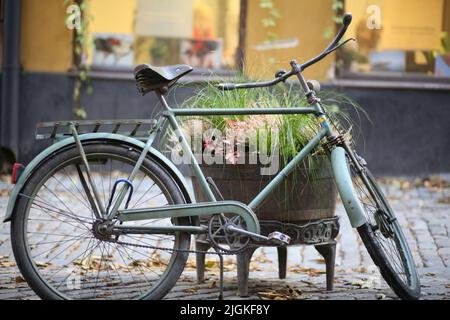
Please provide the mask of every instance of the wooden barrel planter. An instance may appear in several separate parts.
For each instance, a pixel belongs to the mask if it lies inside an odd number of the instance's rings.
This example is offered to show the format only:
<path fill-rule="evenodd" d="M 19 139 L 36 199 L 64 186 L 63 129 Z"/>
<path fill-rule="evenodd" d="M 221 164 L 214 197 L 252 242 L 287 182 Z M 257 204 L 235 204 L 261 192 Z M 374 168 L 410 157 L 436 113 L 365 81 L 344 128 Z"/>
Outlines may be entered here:
<path fill-rule="evenodd" d="M 327 157 L 321 157 L 318 161 L 319 169 L 314 171 L 314 178 L 310 176 L 307 165 L 301 166 L 278 187 L 255 212 L 261 224 L 261 233 L 265 235 L 275 231 L 280 231 L 290 236 L 292 240 L 290 245 L 314 245 L 325 258 L 327 267 L 327 288 L 332 291 L 334 275 L 335 238 L 339 231 L 338 218 L 334 216 L 337 197 L 337 192 L 332 175 L 331 165 Z M 260 191 L 272 180 L 274 176 L 260 176 L 261 164 L 228 165 L 202 165 L 201 167 L 206 177 L 212 177 L 221 192 L 225 200 L 233 200 L 247 204 L 251 202 Z M 248 276 L 249 262 L 254 250 L 249 250 L 249 252 L 238 255 L 238 266 L 239 288 L 241 296 L 246 296 L 248 292 Z M 286 277 L 286 247 L 278 247 L 280 279 Z M 202 283 L 204 276 L 204 254 L 197 254 L 197 270 L 198 280 Z M 194 192 L 198 202 L 207 201 L 196 178 L 192 179 Z M 206 250 L 210 247 L 205 240 L 197 239 L 197 247 L 201 252 Z"/>

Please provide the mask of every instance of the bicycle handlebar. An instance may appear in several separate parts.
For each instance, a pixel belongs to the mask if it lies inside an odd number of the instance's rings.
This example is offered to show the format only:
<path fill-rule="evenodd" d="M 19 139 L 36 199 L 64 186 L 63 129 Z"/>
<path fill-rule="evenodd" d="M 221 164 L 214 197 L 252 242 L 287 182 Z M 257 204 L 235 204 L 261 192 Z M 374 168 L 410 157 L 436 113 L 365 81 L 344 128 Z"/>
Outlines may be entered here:
<path fill-rule="evenodd" d="M 321 54 L 314 58 L 301 65 L 301 69 L 302 71 L 325 58 L 325 57 L 336 49 L 339 43 L 345 34 L 352 21 L 352 14 L 347 12 L 344 16 L 343 21 L 343 25 L 342 27 L 336 36 L 330 44 Z"/>
<path fill-rule="evenodd" d="M 337 49 L 346 43 L 351 40 L 348 40 L 342 44 L 339 43 L 345 34 L 352 21 L 352 13 L 346 13 L 343 18 L 343 25 L 336 36 L 330 44 L 322 53 L 310 60 L 306 62 L 299 66 L 299 70 L 302 71 L 314 64 L 320 61 Z M 239 89 L 245 89 L 258 88 L 269 87 L 285 81 L 289 78 L 297 73 L 294 69 L 289 72 L 285 73 L 281 76 L 271 81 L 238 84 L 230 83 L 219 84 L 216 88 L 223 91 L 227 91 Z"/>

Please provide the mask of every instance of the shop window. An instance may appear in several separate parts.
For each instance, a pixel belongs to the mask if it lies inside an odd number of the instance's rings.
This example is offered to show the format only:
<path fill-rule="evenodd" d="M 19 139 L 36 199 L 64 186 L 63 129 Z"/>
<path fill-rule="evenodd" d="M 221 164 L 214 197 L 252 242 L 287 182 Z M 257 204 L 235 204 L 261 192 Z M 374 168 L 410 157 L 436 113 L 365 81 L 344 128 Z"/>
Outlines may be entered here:
<path fill-rule="evenodd" d="M 354 35 L 357 41 L 353 46 L 349 45 L 338 53 L 338 71 L 341 76 L 358 76 L 362 75 L 392 77 L 398 76 L 403 77 L 427 77 L 435 79 L 439 78 L 450 79 L 450 0 L 411 0 L 407 1 L 395 0 L 345 0 L 346 11 L 351 11 L 354 16 L 354 22 L 349 30 L 349 35 Z"/>
<path fill-rule="evenodd" d="M 191 65 L 197 69 L 219 70 L 224 69 L 234 69 L 239 40 L 239 20 L 240 0 L 113 0 L 89 0 L 91 20 L 89 28 L 90 35 L 92 39 L 92 46 L 88 61 L 94 67 L 103 67 L 120 69 L 124 68 L 128 69 L 134 65 L 142 63 L 147 63 L 155 65 L 165 65 L 183 63 Z"/>

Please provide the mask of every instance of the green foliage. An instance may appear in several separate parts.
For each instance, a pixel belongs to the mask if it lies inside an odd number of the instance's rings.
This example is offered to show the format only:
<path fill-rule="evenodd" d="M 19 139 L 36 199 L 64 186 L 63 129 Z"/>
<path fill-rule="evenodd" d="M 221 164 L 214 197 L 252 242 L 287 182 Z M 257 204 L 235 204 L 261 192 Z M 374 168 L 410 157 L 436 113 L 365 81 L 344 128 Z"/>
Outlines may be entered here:
<path fill-rule="evenodd" d="M 266 17 L 262 19 L 261 24 L 262 22 L 262 26 L 266 29 L 266 41 L 272 41 L 279 37 L 278 36 L 276 32 L 273 31 L 274 28 L 276 28 L 278 20 L 282 19 L 281 18 L 281 14 L 280 13 L 275 6 L 273 0 L 260 0 L 260 7 L 267 12 Z"/>
<path fill-rule="evenodd" d="M 159 39 L 157 39 L 150 49 L 150 54 L 153 60 L 154 59 L 155 61 L 159 61 L 169 54 L 169 48 L 165 42 Z"/>
<path fill-rule="evenodd" d="M 443 55 L 450 54 L 450 37 L 448 33 L 449 32 L 442 32 L 441 37 L 441 46 L 439 50 L 434 50 L 427 55 L 427 58 L 430 59 L 436 59 L 439 55 Z"/>
<path fill-rule="evenodd" d="M 81 22 L 79 28 L 74 28 L 74 66 L 78 73 L 78 77 L 76 77 L 74 85 L 73 98 L 74 105 L 73 110 L 74 114 L 77 119 L 84 119 L 87 117 L 87 113 L 81 102 L 81 92 L 85 87 L 88 94 L 92 93 L 92 89 L 90 75 L 90 67 L 86 62 L 86 56 L 92 45 L 89 39 L 89 34 L 88 32 L 89 24 L 92 18 L 88 13 L 89 11 L 89 5 L 88 1 L 78 0 L 80 1 L 68 0 L 64 0 L 63 3 L 65 7 L 73 4 L 78 5 L 81 13 Z"/>
<path fill-rule="evenodd" d="M 441 40 L 441 54 L 449 54 L 450 52 L 450 37 L 448 32 L 443 32 L 442 35 Z"/>
<path fill-rule="evenodd" d="M 195 95 L 184 102 L 182 107 L 189 108 L 213 108 L 217 109 L 230 108 L 271 108 L 294 107 L 304 107 L 308 105 L 298 85 L 293 84 L 281 85 L 271 88 L 262 88 L 247 90 L 221 91 L 216 88 L 214 82 L 208 82 L 205 86 L 199 87 Z M 281 115 L 279 116 L 220 116 L 202 117 L 210 127 L 220 130 L 224 134 L 230 127 L 230 123 L 239 122 L 245 122 L 247 126 L 253 127 L 254 131 L 259 134 L 260 129 L 269 129 L 275 127 L 278 131 L 278 148 L 281 164 L 285 165 L 320 131 L 320 126 L 316 118 L 312 115 Z M 361 109 L 353 100 L 341 93 L 327 91 L 319 94 L 326 109 L 336 128 L 351 133 L 353 124 L 347 111 L 356 110 L 358 115 Z M 317 156 L 321 155 L 320 151 L 310 157 L 308 166 L 311 170 L 315 169 L 318 160 Z M 241 76 L 232 81 L 236 83 L 250 81 L 246 78 Z M 193 118 L 185 118 L 186 123 Z M 271 145 L 270 136 L 267 144 Z"/>
<path fill-rule="evenodd" d="M 343 0 L 333 0 L 332 7 L 332 9 L 334 13 L 332 17 L 332 20 L 333 24 L 327 27 L 324 32 L 323 34 L 324 38 L 329 39 L 333 37 L 335 33 L 335 26 L 343 23 L 344 2 Z"/>

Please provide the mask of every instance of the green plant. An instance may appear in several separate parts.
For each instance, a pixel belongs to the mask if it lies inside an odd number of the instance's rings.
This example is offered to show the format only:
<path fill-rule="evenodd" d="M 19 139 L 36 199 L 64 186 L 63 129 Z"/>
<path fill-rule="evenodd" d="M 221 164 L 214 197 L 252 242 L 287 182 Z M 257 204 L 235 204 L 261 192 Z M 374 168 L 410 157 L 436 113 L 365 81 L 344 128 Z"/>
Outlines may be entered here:
<path fill-rule="evenodd" d="M 448 54 L 450 53 L 450 36 L 448 32 L 442 32 L 441 37 L 441 46 L 440 50 L 435 52 L 435 55 L 439 54 L 443 55 Z"/>
<path fill-rule="evenodd" d="M 334 13 L 332 17 L 332 20 L 333 24 L 327 27 L 324 32 L 323 36 L 327 39 L 331 38 L 335 33 L 336 25 L 341 25 L 343 21 L 344 5 L 344 1 L 342 0 L 333 0 L 332 7 L 332 9 Z"/>
<path fill-rule="evenodd" d="M 267 12 L 266 17 L 263 18 L 261 22 L 263 27 L 266 29 L 266 41 L 272 41 L 279 37 L 278 36 L 274 30 L 275 29 L 277 25 L 277 21 L 281 18 L 281 14 L 280 13 L 276 7 L 273 0 L 260 0 L 259 4 L 262 9 Z"/>
<path fill-rule="evenodd" d="M 246 131 L 243 137 L 247 141 L 239 141 L 243 143 L 250 141 L 258 141 L 259 134 L 262 129 L 270 133 L 270 128 L 276 128 L 278 132 L 278 149 L 281 167 L 285 165 L 321 130 L 317 120 L 313 115 L 281 115 L 279 116 L 213 116 L 205 118 L 201 118 L 204 122 L 204 129 L 213 128 L 218 130 L 225 136 L 227 129 L 237 128 Z M 249 90 L 219 91 L 215 86 L 215 82 L 207 82 L 205 86 L 199 88 L 194 96 L 184 102 L 182 107 L 191 108 L 247 108 L 252 107 L 256 108 L 299 107 L 306 106 L 307 103 L 297 85 L 289 83 L 287 87 L 283 84 L 272 88 L 262 88 Z M 352 100 L 344 94 L 328 91 L 319 93 L 324 105 L 327 109 L 334 125 L 350 136 L 354 126 L 346 109 L 355 109 L 359 115 L 360 107 Z M 312 175 L 317 167 L 318 158 L 323 152 L 319 151 L 308 159 L 307 167 L 311 170 Z M 181 120 L 189 135 L 190 120 L 195 119 L 190 117 Z M 251 149 L 257 152 L 269 150 L 272 141 L 269 135 L 267 150 Z M 250 80 L 242 76 L 232 82 L 245 82 Z M 257 135 L 252 140 L 251 134 Z"/>
<path fill-rule="evenodd" d="M 155 62 L 153 63 L 159 63 L 159 61 L 165 57 L 166 57 L 169 52 L 169 49 L 167 45 L 163 40 L 157 39 L 153 45 L 151 47 L 149 51 L 152 58 Z"/>
<path fill-rule="evenodd" d="M 90 67 L 86 62 L 87 53 L 91 46 L 91 42 L 89 39 L 89 31 L 88 33 L 89 24 L 92 18 L 89 14 L 89 2 L 82 0 L 64 0 L 64 6 L 77 5 L 80 11 L 80 16 L 79 25 L 73 28 L 74 36 L 73 47 L 73 61 L 74 67 L 78 73 L 75 79 L 74 85 L 73 98 L 74 103 L 73 108 L 74 115 L 79 119 L 84 119 L 87 117 L 87 113 L 81 102 L 81 93 L 84 87 L 89 95 L 92 91 L 90 75 Z M 68 15 L 66 19 L 73 19 L 72 15 Z"/>

